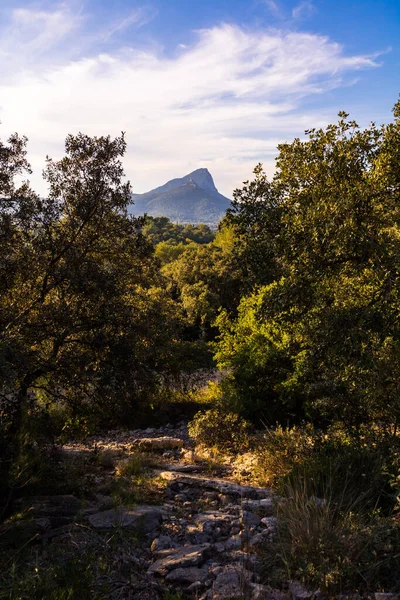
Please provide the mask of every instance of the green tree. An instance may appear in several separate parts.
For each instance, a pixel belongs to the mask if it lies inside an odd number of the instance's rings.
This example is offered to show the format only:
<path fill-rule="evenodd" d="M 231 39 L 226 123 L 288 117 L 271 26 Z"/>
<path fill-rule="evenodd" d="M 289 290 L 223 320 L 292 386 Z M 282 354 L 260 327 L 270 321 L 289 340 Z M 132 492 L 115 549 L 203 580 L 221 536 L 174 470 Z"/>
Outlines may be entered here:
<path fill-rule="evenodd" d="M 131 190 L 129 183 L 124 183 L 121 159 L 127 147 L 123 135 L 113 140 L 108 137 L 93 138 L 80 134 L 66 139 L 66 156 L 59 161 L 48 160 L 44 176 L 49 185 L 49 194 L 44 200 L 32 193 L 26 183 L 18 190 L 12 182 L 15 176 L 28 167 L 25 158 L 25 141 L 14 136 L 7 146 L 0 146 L 1 253 L 0 282 L 0 382 L 3 422 L 14 434 L 20 427 L 23 416 L 31 411 L 38 390 L 48 398 L 64 399 L 76 412 L 89 408 L 103 414 L 106 419 L 117 418 L 123 409 L 134 419 L 135 409 L 152 391 L 168 354 L 166 347 L 174 338 L 179 324 L 172 302 L 161 288 L 152 246 L 141 233 L 142 221 L 128 216 L 126 208 L 130 200 Z"/>
<path fill-rule="evenodd" d="M 205 245 L 191 245 L 180 255 L 178 259 L 168 264 L 163 268 L 163 272 L 169 281 L 169 288 L 172 294 L 181 304 L 187 316 L 189 322 L 199 328 L 203 338 L 211 334 L 212 325 L 221 307 L 227 309 L 230 314 L 234 314 L 240 299 L 242 276 L 241 269 L 233 253 L 215 243 Z"/>
<path fill-rule="evenodd" d="M 305 412 L 313 417 L 344 420 L 350 428 L 357 428 L 360 423 L 378 419 L 382 422 L 396 423 L 400 420 L 399 385 L 400 335 L 398 314 L 399 298 L 400 237 L 399 222 L 400 163 L 399 158 L 400 124 L 400 103 L 394 109 L 395 122 L 383 127 L 372 125 L 363 131 L 342 112 L 338 124 L 307 132 L 308 140 L 295 139 L 292 143 L 280 145 L 276 174 L 270 183 L 258 167 L 255 181 L 235 196 L 246 200 L 237 204 L 231 219 L 244 238 L 245 250 L 243 257 L 256 287 L 250 298 L 242 301 L 237 322 L 230 322 L 225 315 L 220 317 L 221 335 L 217 356 L 221 365 L 231 369 L 244 406 L 247 392 L 241 381 L 253 382 L 258 404 L 267 412 L 280 404 L 283 420 L 294 410 L 300 417 Z"/>
<path fill-rule="evenodd" d="M 165 217 L 156 217 L 146 216 L 143 231 L 145 234 L 155 246 L 161 242 L 167 242 L 172 245 L 181 243 L 186 244 L 193 242 L 201 244 L 206 244 L 211 242 L 215 236 L 214 232 L 205 224 L 196 224 L 198 225 L 189 224 L 185 225 L 171 222 L 169 218 Z"/>

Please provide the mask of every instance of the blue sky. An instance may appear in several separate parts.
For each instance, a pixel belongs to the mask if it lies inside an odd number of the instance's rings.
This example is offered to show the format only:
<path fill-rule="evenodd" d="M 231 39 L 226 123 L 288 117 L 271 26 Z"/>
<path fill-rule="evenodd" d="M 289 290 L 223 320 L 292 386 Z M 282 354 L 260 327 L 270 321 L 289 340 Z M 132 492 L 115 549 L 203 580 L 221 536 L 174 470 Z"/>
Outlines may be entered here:
<path fill-rule="evenodd" d="M 152 0 L 145 2 L 126 0 L 67 0 L 59 3 L 52 1 L 0 0 L 0 134 L 2 139 L 14 130 L 29 137 L 29 155 L 34 171 L 31 181 L 36 191 L 46 193 L 41 174 L 46 154 L 58 159 L 62 154 L 65 135 L 81 131 L 93 135 L 127 133 L 128 149 L 124 164 L 135 191 L 142 192 L 199 167 L 209 168 L 220 191 L 228 196 L 245 179 L 249 178 L 256 163 L 263 162 L 269 175 L 273 173 L 277 143 L 302 135 L 305 128 L 325 125 L 334 120 L 338 111 L 344 108 L 363 126 L 370 121 L 385 122 L 391 119 L 391 109 L 400 91 L 400 1 L 286 0 Z"/>

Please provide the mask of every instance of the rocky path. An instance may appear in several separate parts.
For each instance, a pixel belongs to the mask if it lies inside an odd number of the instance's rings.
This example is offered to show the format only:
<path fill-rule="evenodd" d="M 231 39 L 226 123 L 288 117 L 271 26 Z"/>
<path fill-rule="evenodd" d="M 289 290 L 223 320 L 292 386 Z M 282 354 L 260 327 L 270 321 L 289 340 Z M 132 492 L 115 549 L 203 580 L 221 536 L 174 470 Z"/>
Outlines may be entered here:
<path fill-rule="evenodd" d="M 73 494 L 32 499 L 31 513 L 35 518 L 35 525 L 42 540 L 58 543 L 72 539 L 79 547 L 80 540 L 95 535 L 118 532 L 134 536 L 139 542 L 124 568 L 122 578 L 125 582 L 124 592 L 114 598 L 166 598 L 167 591 L 172 589 L 176 594 L 199 600 L 238 598 L 277 598 L 268 587 L 261 585 L 260 564 L 257 548 L 274 535 L 273 501 L 270 489 L 236 483 L 228 466 L 220 466 L 218 476 L 210 476 L 205 464 L 189 461 L 193 456 L 193 448 L 187 433 L 186 425 L 182 423 L 177 427 L 168 426 L 163 428 L 111 433 L 107 436 L 89 439 L 84 443 L 67 443 L 62 449 L 63 460 L 68 461 L 93 453 L 110 458 L 103 473 L 94 478 L 92 500 L 82 503 Z M 128 461 L 139 450 L 155 457 L 152 475 L 160 484 L 162 491 L 157 505 L 148 503 L 144 495 L 142 503 L 117 505 L 112 497 L 102 492 L 107 478 L 115 477 L 115 461 Z M 135 576 L 129 575 L 129 563 Z"/>

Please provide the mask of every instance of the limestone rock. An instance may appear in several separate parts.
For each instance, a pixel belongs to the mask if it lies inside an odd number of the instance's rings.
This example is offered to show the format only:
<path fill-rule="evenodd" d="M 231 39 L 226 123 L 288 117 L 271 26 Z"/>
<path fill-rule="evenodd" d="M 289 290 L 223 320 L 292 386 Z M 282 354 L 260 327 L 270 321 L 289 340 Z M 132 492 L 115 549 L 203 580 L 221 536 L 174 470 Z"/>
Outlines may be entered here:
<path fill-rule="evenodd" d="M 251 575 L 244 569 L 242 570 L 233 566 L 226 566 L 223 570 L 217 577 L 212 586 L 211 597 L 214 600 L 225 600 L 228 598 L 235 598 L 244 596 L 246 588 L 249 582 L 249 576 L 251 579 Z"/>
<path fill-rule="evenodd" d="M 260 517 L 256 514 L 252 512 L 245 510 L 243 510 L 243 512 L 242 519 L 245 526 L 250 528 L 255 527 L 259 525 L 261 521 Z"/>
<path fill-rule="evenodd" d="M 206 568 L 191 567 L 183 568 L 180 567 L 169 572 L 165 578 L 167 582 L 176 583 L 186 584 L 190 585 L 199 582 L 202 584 L 207 580 L 208 576 L 208 572 Z"/>
<path fill-rule="evenodd" d="M 137 529 L 145 533 L 151 533 L 159 528 L 162 520 L 162 513 L 160 508 L 151 506 L 139 506 L 132 509 L 120 508 L 103 511 L 89 516 L 88 519 L 90 523 L 94 528 L 103 530 L 112 529 L 116 527 L 121 527 L 129 529 Z"/>
<path fill-rule="evenodd" d="M 261 519 L 261 524 L 265 526 L 266 528 L 272 532 L 274 532 L 276 529 L 277 525 L 277 521 L 276 517 L 265 517 Z"/>
<path fill-rule="evenodd" d="M 180 548 L 164 551 L 165 555 L 152 564 L 148 570 L 148 575 L 154 575 L 165 576 L 170 571 L 180 568 L 198 567 L 202 565 L 206 557 L 210 550 L 210 544 L 201 544 L 197 545 L 185 546 Z"/>
<path fill-rule="evenodd" d="M 173 545 L 172 541 L 170 537 L 165 535 L 161 535 L 161 536 L 153 540 L 152 544 L 151 545 L 151 551 L 154 552 L 161 550 L 168 549 L 172 547 Z"/>
<path fill-rule="evenodd" d="M 311 591 L 306 588 L 298 581 L 289 581 L 289 589 L 291 596 L 294 600 L 310 600 L 314 597 L 315 593 Z"/>
<path fill-rule="evenodd" d="M 181 487 L 187 487 L 198 488 L 202 490 L 215 491 L 230 497 L 237 498 L 263 499 L 270 496 L 271 492 L 269 488 L 259 488 L 252 486 L 244 486 L 223 480 L 219 479 L 213 479 L 198 475 L 186 475 L 173 471 L 165 471 L 160 473 L 160 477 L 170 482 L 171 489 L 178 489 Z"/>
<path fill-rule="evenodd" d="M 183 447 L 184 442 L 181 438 L 177 438 L 166 436 L 162 437 L 154 438 L 144 438 L 136 440 L 133 446 L 134 449 L 138 449 L 144 451 L 162 451 L 166 450 L 179 449 Z"/>

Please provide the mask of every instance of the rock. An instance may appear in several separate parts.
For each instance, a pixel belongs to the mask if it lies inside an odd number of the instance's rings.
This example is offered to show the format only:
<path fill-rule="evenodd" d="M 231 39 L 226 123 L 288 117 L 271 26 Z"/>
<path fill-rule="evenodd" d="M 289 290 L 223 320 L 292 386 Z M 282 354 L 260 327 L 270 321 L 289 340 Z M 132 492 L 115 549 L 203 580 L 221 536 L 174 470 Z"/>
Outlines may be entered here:
<path fill-rule="evenodd" d="M 245 590 L 247 582 L 246 580 L 249 575 L 247 571 L 231 566 L 229 566 L 224 568 L 222 572 L 217 577 L 213 584 L 211 598 L 214 600 L 225 600 L 228 598 L 232 598 L 243 597 L 245 594 Z"/>
<path fill-rule="evenodd" d="M 269 586 L 265 586 L 260 584 L 251 583 L 252 600 L 272 600 L 273 597 L 271 593 L 271 589 Z"/>
<path fill-rule="evenodd" d="M 260 533 L 255 534 L 248 542 L 249 546 L 253 548 L 261 545 L 265 543 L 266 543 L 267 539 L 268 539 L 269 533 L 267 530 L 266 532 Z"/>
<path fill-rule="evenodd" d="M 244 509 L 252 512 L 256 512 L 259 515 L 265 517 L 272 516 L 274 511 L 274 502 L 272 498 L 264 498 L 259 500 L 248 500 L 244 502 L 243 507 Z"/>
<path fill-rule="evenodd" d="M 149 575 L 154 575 L 165 576 L 168 572 L 178 568 L 198 567 L 202 565 L 207 555 L 210 551 L 210 544 L 206 544 L 192 545 L 170 550 L 163 551 L 165 554 L 149 567 L 148 572 Z"/>
<path fill-rule="evenodd" d="M 121 508 L 106 510 L 88 517 L 89 522 L 94 528 L 106 530 L 117 527 L 121 527 L 129 529 L 136 529 L 145 533 L 151 533 L 159 528 L 162 520 L 162 513 L 160 508 L 151 506 L 139 506 L 132 509 Z"/>
<path fill-rule="evenodd" d="M 174 546 L 173 545 L 171 538 L 169 536 L 161 535 L 161 536 L 153 540 L 152 544 L 151 545 L 151 551 L 154 552 L 160 550 L 168 549 Z"/>
<path fill-rule="evenodd" d="M 272 532 L 276 531 L 277 521 L 276 517 L 265 517 L 261 519 L 261 523 L 266 527 Z"/>
<path fill-rule="evenodd" d="M 144 451 L 159 451 L 177 449 L 182 447 L 184 443 L 181 438 L 177 438 L 166 436 L 162 437 L 156 438 L 144 438 L 135 440 L 133 445 L 133 449 L 138 449 Z"/>
<path fill-rule="evenodd" d="M 396 594 L 392 593 L 385 593 L 381 592 L 379 593 L 375 593 L 374 596 L 375 600 L 398 600 L 399 598 L 400 597 Z"/>
<path fill-rule="evenodd" d="M 243 510 L 242 519 L 245 526 L 250 528 L 255 527 L 256 527 L 261 523 L 261 519 L 257 514 L 250 512 L 246 510 Z"/>
<path fill-rule="evenodd" d="M 227 539 L 224 545 L 225 545 L 225 549 L 228 551 L 235 550 L 241 548 L 242 541 L 240 535 L 235 535 Z"/>
<path fill-rule="evenodd" d="M 174 500 L 177 502 L 185 503 L 188 499 L 186 495 L 182 493 L 178 494 L 177 493 L 174 497 Z"/>
<path fill-rule="evenodd" d="M 167 465 L 164 465 L 164 469 L 167 471 L 174 471 L 180 473 L 192 473 L 201 471 L 202 467 L 198 465 L 179 463 L 175 464 Z M 166 454 L 165 452 L 164 455 Z"/>
<path fill-rule="evenodd" d="M 216 534 L 227 535 L 231 528 L 232 519 L 233 520 L 237 519 L 234 515 L 224 514 L 217 511 L 215 512 L 212 511 L 208 512 L 202 513 L 196 516 L 195 521 L 203 533 L 212 534 Z"/>
<path fill-rule="evenodd" d="M 244 486 L 223 480 L 219 479 L 212 479 L 198 475 L 186 475 L 173 471 L 165 471 L 160 473 L 160 477 L 170 482 L 171 489 L 178 489 L 180 485 L 184 487 L 191 487 L 198 488 L 202 490 L 206 490 L 215 491 L 234 498 L 244 498 L 261 499 L 270 496 L 271 492 L 269 488 L 259 488 L 252 486 Z"/>
<path fill-rule="evenodd" d="M 219 496 L 217 492 L 211 492 L 207 491 L 202 494 L 203 499 L 212 501 L 217 500 Z"/>
<path fill-rule="evenodd" d="M 180 568 L 174 569 L 167 574 L 165 578 L 168 582 L 174 583 L 189 584 L 189 585 L 198 582 L 202 584 L 207 580 L 208 576 L 208 572 L 206 568 L 190 567 L 185 568 Z"/>
<path fill-rule="evenodd" d="M 315 593 L 311 591 L 306 588 L 298 581 L 289 581 L 289 589 L 291 596 L 294 600 L 308 600 L 312 599 L 315 595 Z"/>

